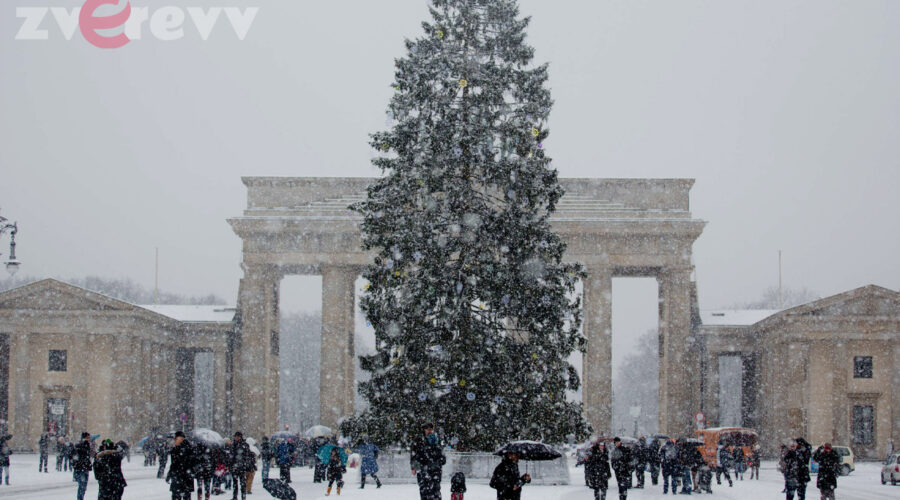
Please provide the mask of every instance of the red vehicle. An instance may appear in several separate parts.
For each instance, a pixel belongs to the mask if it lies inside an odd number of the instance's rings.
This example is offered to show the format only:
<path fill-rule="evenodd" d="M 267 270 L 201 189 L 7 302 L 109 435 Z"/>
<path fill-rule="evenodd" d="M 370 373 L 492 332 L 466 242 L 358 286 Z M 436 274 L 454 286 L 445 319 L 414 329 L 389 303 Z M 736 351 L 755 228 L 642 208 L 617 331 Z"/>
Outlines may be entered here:
<path fill-rule="evenodd" d="M 727 446 L 734 446 L 742 448 L 745 457 L 751 456 L 752 448 L 758 443 L 758 434 L 755 430 L 747 428 L 731 427 L 725 427 L 721 428 L 712 428 L 694 431 L 696 438 L 702 439 L 704 444 L 699 447 L 704 460 L 711 466 L 717 466 L 717 451 L 720 444 Z"/>

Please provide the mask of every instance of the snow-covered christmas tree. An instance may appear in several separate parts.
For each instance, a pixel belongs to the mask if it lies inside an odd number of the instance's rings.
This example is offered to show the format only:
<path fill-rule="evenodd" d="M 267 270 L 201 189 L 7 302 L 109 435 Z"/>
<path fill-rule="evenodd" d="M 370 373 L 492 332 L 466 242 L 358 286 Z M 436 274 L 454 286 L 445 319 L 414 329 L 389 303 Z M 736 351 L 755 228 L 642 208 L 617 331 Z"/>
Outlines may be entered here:
<path fill-rule="evenodd" d="M 566 401 L 566 392 L 581 386 L 576 372 L 566 359 L 582 347 L 580 301 L 574 287 L 584 273 L 579 265 L 561 263 L 565 246 L 547 222 L 563 192 L 542 144 L 549 134 L 546 125 L 552 103 L 547 84 L 547 66 L 532 66 L 533 49 L 524 43 L 527 18 L 519 18 L 515 0 L 432 0 L 432 21 L 424 23 L 425 36 L 405 43 L 409 54 L 396 62 L 395 92 L 388 109 L 389 130 L 372 135 L 372 146 L 380 152 L 374 162 L 385 175 L 369 188 L 367 200 L 352 207 L 363 215 L 363 246 L 377 255 L 364 274 L 369 283 L 360 303 L 376 334 L 376 354 L 360 358 L 362 367 L 372 378 L 359 386 L 370 407 L 361 415 L 345 422 L 344 431 L 353 434 L 365 433 L 382 443 L 404 443 L 419 432 L 421 423 L 432 420 L 448 442 L 458 450 L 491 450 L 505 440 L 519 438 L 561 442 L 572 435 L 581 438 L 588 432 L 580 404 Z"/>

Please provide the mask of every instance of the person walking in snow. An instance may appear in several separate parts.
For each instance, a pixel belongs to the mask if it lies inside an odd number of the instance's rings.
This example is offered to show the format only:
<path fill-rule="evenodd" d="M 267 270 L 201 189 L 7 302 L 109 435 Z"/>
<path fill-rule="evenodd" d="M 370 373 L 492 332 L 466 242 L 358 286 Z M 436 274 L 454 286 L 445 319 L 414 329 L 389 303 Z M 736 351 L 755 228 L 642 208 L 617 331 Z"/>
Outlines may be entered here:
<path fill-rule="evenodd" d="M 43 472 L 48 473 L 48 462 L 51 440 L 52 439 L 49 434 L 45 432 L 41 436 L 39 440 L 39 465 L 38 471 L 39 473 L 43 468 Z"/>
<path fill-rule="evenodd" d="M 452 475 L 451 480 L 451 500 L 464 500 L 464 495 L 467 490 L 465 476 L 464 472 L 458 471 Z"/>
<path fill-rule="evenodd" d="M 12 454 L 8 442 L 12 437 L 10 434 L 5 436 L 0 436 L 0 484 L 2 484 L 4 472 L 5 470 L 5 483 L 8 487 L 9 485 L 10 454 Z"/>
<path fill-rule="evenodd" d="M 694 463 L 694 456 L 691 450 L 692 446 L 683 439 L 679 439 L 676 444 L 678 451 L 678 458 L 679 470 L 682 482 L 681 494 L 690 494 L 693 488 L 692 477 L 692 467 Z"/>
<path fill-rule="evenodd" d="M 360 489 L 364 488 L 366 481 L 366 476 L 370 474 L 376 482 L 376 488 L 380 488 L 382 484 L 377 476 L 378 468 L 377 460 L 380 450 L 376 445 L 371 443 L 364 437 L 361 441 L 361 444 L 356 448 L 361 458 L 360 470 L 361 482 Z"/>
<path fill-rule="evenodd" d="M 173 442 L 174 446 L 169 453 L 169 457 L 171 461 L 168 474 L 166 476 L 166 482 L 170 484 L 170 490 L 172 494 L 172 500 L 189 500 L 194 489 L 194 479 L 193 475 L 195 464 L 192 448 L 190 444 L 185 438 L 185 434 L 181 431 L 177 431 Z"/>
<path fill-rule="evenodd" d="M 194 455 L 195 467 L 194 472 L 196 481 L 197 495 L 198 500 L 205 494 L 205 499 L 209 500 L 211 493 L 212 481 L 216 467 L 213 450 L 208 446 L 201 443 L 194 450 Z"/>
<path fill-rule="evenodd" d="M 809 465 L 812 453 L 812 447 L 803 437 L 796 438 L 797 445 L 797 451 L 802 465 L 800 473 L 798 477 L 799 485 L 798 484 L 797 495 L 799 500 L 805 500 L 807 485 L 811 479 L 809 471 Z"/>
<path fill-rule="evenodd" d="M 95 458 L 93 470 L 95 478 L 98 482 L 99 488 L 98 500 L 121 500 L 124 490 L 127 485 L 121 467 L 125 452 L 116 446 L 110 439 L 105 439 L 101 445 L 98 453 Z"/>
<path fill-rule="evenodd" d="M 339 496 L 344 485 L 343 475 L 346 471 L 346 467 L 341 459 L 339 449 L 335 447 L 331 449 L 331 453 L 326 471 L 328 482 L 326 493 L 326 497 L 330 495 L 333 486 L 336 482 L 336 492 Z"/>
<path fill-rule="evenodd" d="M 799 494 L 800 478 L 803 468 L 802 459 L 798 450 L 799 446 L 796 442 L 792 442 L 783 458 L 784 466 L 785 487 L 784 491 L 786 494 L 786 500 L 793 500 L 795 493 Z M 805 471 L 808 475 L 808 464 Z"/>
<path fill-rule="evenodd" d="M 588 487 L 594 491 L 594 500 L 605 500 L 608 488 L 608 482 L 611 475 L 611 471 L 609 461 L 609 455 L 603 442 L 598 439 L 591 447 L 585 460 L 585 480 Z"/>
<path fill-rule="evenodd" d="M 820 491 L 821 500 L 835 500 L 835 495 L 834 491 L 837 487 L 837 477 L 839 474 L 841 459 L 837 452 L 832 448 L 830 443 L 826 443 L 815 451 L 812 458 L 819 464 L 819 470 L 817 480 L 817 486 Z"/>
<path fill-rule="evenodd" d="M 521 497 L 521 490 L 523 485 L 529 483 L 531 479 L 530 474 L 519 475 L 518 463 L 519 457 L 517 453 L 510 452 L 505 454 L 493 472 L 489 486 L 497 490 L 497 500 L 519 500 Z"/>
<path fill-rule="evenodd" d="M 294 447 L 292 443 L 283 439 L 279 439 L 276 447 L 277 459 L 280 470 L 280 479 L 286 483 L 291 483 L 291 472 L 290 470 L 293 460 Z"/>
<path fill-rule="evenodd" d="M 759 451 L 760 447 L 758 444 L 753 446 L 749 460 L 750 478 L 751 479 L 759 480 L 760 457 Z"/>
<path fill-rule="evenodd" d="M 643 490 L 645 481 L 645 473 L 648 461 L 647 456 L 649 453 L 649 449 L 647 445 L 645 436 L 640 436 L 638 442 L 633 451 L 635 466 L 634 472 L 636 481 L 634 488 Z"/>
<path fill-rule="evenodd" d="M 271 466 L 271 462 L 274 456 L 273 447 L 267 436 L 263 436 L 260 446 L 261 470 L 261 476 L 263 481 L 269 478 L 269 471 Z"/>
<path fill-rule="evenodd" d="M 627 497 L 627 491 L 631 486 L 631 472 L 633 456 L 631 450 L 622 444 L 620 437 L 615 437 L 613 441 L 614 446 L 610 454 L 611 467 L 615 475 L 618 486 L 619 496 L 620 500 L 625 500 Z"/>
<path fill-rule="evenodd" d="M 84 496 L 89 478 L 89 473 L 92 469 L 92 453 L 90 440 L 91 434 L 84 431 L 81 435 L 81 440 L 74 448 L 72 459 L 72 463 L 73 477 L 78 485 L 76 500 L 84 500 Z"/>
<path fill-rule="evenodd" d="M 166 466 L 171 450 L 169 440 L 159 435 L 154 445 L 155 449 L 151 457 L 152 463 L 155 464 L 158 457 L 159 464 L 157 474 L 157 478 L 163 478 L 165 474 Z M 174 442 L 172 444 L 174 447 Z"/>
<path fill-rule="evenodd" d="M 661 448 L 659 452 L 659 458 L 661 465 L 663 485 L 663 494 L 668 493 L 670 486 L 673 493 L 676 494 L 678 483 L 678 449 L 673 440 L 668 440 Z"/>
<path fill-rule="evenodd" d="M 437 436 L 434 432 L 434 427 L 432 423 L 427 423 L 422 426 L 422 436 L 415 441 L 411 447 L 410 462 L 412 473 L 416 478 L 420 493 L 420 500 L 441 500 L 440 486 L 442 474 L 442 468 L 446 461 Z"/>
<path fill-rule="evenodd" d="M 240 490 L 242 500 L 246 500 L 247 490 L 247 474 L 251 471 L 255 470 L 255 459 L 248 443 L 244 440 L 241 432 L 235 432 L 231 446 L 230 467 L 234 482 L 233 487 L 233 500 L 237 500 L 238 496 L 238 490 Z"/>
<path fill-rule="evenodd" d="M 735 476 L 735 480 L 743 480 L 743 474 L 746 467 L 746 458 L 743 451 L 742 447 L 738 446 L 734 446 L 732 453 L 732 462 L 734 466 Z"/>
<path fill-rule="evenodd" d="M 716 476 L 717 484 L 721 485 L 721 475 L 724 475 L 729 484 L 729 488 L 733 486 L 733 483 L 729 473 L 729 467 L 730 469 L 733 455 L 728 448 L 724 446 L 724 443 L 720 443 L 717 452 L 717 461 Z"/>
<path fill-rule="evenodd" d="M 59 436 L 56 440 L 56 471 L 63 471 L 63 459 L 65 452 L 65 441 L 63 437 Z"/>
<path fill-rule="evenodd" d="M 660 472 L 660 460 L 659 455 L 660 447 L 659 439 L 652 439 L 648 446 L 647 461 L 652 485 L 657 486 Z"/>
<path fill-rule="evenodd" d="M 66 436 L 65 441 L 64 447 L 63 464 L 63 471 L 67 471 L 72 470 L 72 465 L 71 461 L 74 454 L 74 448 L 75 446 L 69 438 L 70 437 Z"/>

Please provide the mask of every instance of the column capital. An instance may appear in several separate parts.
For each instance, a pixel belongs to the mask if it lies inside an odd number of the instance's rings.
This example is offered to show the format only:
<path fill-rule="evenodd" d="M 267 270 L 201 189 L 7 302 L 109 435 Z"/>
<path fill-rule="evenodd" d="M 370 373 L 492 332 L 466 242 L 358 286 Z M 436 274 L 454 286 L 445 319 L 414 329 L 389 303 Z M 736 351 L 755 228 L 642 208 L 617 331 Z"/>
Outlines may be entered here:
<path fill-rule="evenodd" d="M 657 276 L 658 281 L 682 281 L 680 280 L 691 281 L 691 275 L 694 270 L 694 266 L 666 266 L 661 268 Z"/>
<path fill-rule="evenodd" d="M 248 264 L 245 262 L 241 262 L 241 268 L 244 273 L 243 279 L 251 280 L 272 281 L 280 281 L 284 275 L 283 271 L 276 265 L 262 264 Z"/>

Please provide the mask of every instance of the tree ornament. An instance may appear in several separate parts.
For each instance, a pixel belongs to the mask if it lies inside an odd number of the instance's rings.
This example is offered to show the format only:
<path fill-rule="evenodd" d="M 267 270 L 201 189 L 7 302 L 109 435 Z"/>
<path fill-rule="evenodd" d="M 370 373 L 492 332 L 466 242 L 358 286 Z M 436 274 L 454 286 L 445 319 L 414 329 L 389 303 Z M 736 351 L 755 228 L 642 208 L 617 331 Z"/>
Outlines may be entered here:
<path fill-rule="evenodd" d="M 458 84 L 460 88 L 466 88 L 468 85 L 468 81 L 465 79 L 460 79 Z"/>
<path fill-rule="evenodd" d="M 439 39 L 443 39 L 444 38 L 444 34 L 443 30 L 439 29 L 435 31 L 435 37 Z"/>
<path fill-rule="evenodd" d="M 531 135 L 534 137 L 538 137 L 540 134 L 540 130 L 537 128 L 532 128 L 531 131 Z"/>

